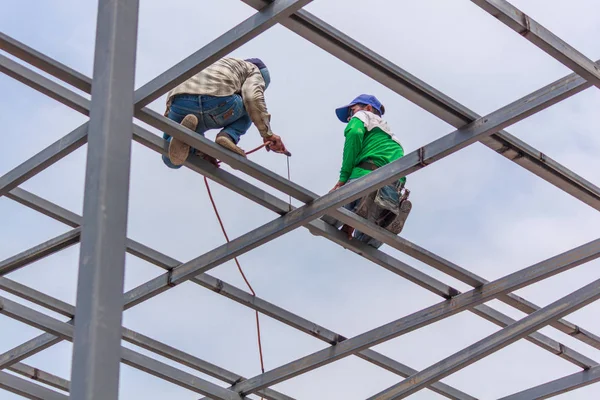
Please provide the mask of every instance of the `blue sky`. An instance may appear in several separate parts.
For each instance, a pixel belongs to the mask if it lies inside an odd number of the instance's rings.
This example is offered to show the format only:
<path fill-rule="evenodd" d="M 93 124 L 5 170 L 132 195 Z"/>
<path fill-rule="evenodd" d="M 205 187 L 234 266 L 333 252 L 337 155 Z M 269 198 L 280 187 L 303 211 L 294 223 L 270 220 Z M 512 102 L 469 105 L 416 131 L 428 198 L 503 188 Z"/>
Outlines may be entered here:
<path fill-rule="evenodd" d="M 490 280 L 495 279 L 597 238 L 600 218 L 593 209 L 478 143 L 408 177 L 414 206 L 402 236 Z M 468 0 L 384 1 L 316 0 L 306 9 L 483 116 L 571 72 Z M 291 160 L 292 180 L 323 195 L 336 183 L 343 143 L 343 129 L 332 110 L 363 92 L 376 94 L 387 108 L 386 118 L 408 153 L 453 130 L 450 126 L 283 27 L 276 26 L 231 54 L 238 57 L 261 57 L 270 68 L 273 82 L 266 95 L 274 129 L 294 154 Z M 239 258 L 258 295 L 306 318 L 350 337 L 440 301 L 436 296 L 330 242 L 300 228 Z M 259 374 L 253 311 L 188 282 L 124 313 L 124 325 L 248 377 Z M 134 143 L 133 148 L 128 236 L 184 262 L 224 243 L 200 176 L 188 170 L 171 171 L 163 166 L 158 155 Z M 250 15 L 255 11 L 238 0 L 173 0 L 169 2 L 141 0 L 136 89 Z M 0 18 L 1 31 L 91 77 L 92 73 L 96 1 L 39 2 L 28 0 L 5 0 Z M 596 185 L 600 185 L 598 89 L 592 88 L 506 129 Z M 0 118 L 5 140 L 0 152 L 0 176 L 85 122 L 85 117 L 1 74 Z M 494 399 L 578 370 L 570 364 L 522 340 L 443 380 L 481 399 Z M 379 346 L 375 349 L 419 370 L 498 330 L 497 326 L 465 312 Z M 397 377 L 353 356 L 275 386 L 296 399 L 363 399 L 399 381 Z M 595 61 L 600 55 L 596 39 L 600 33 L 600 6 L 592 0 L 574 0 L 568 3 L 537 0 L 516 0 L 512 3 Z M 0 260 L 68 231 L 68 227 L 5 198 L 0 198 Z M 85 164 L 85 146 L 21 186 L 76 213 L 81 213 Z M 12 273 L 8 277 L 68 302 L 75 303 L 78 245 Z M 264 316 L 262 320 L 266 367 L 270 369 L 326 346 L 321 342 Z M 276 215 L 214 183 L 213 190 L 230 236 L 237 237 L 273 219 Z M 600 263 L 593 262 L 517 292 L 541 307 L 600 277 Z M 194 399 L 199 396 L 124 365 L 121 369 L 121 398 Z M 62 343 L 27 360 L 30 364 L 69 379 L 71 343 Z M 0 315 L 0 353 L 42 332 Z M 125 289 L 134 287 L 163 272 L 159 269 L 128 254 Z M 600 335 L 599 304 L 592 304 L 567 318 Z M 463 291 L 467 286 L 386 246 L 381 249 Z M 600 361 L 600 352 L 548 327 L 542 332 Z M 260 151 L 250 158 L 282 175 L 286 174 L 285 158 Z M 225 263 L 210 273 L 244 289 L 234 263 Z M 561 399 L 588 399 L 600 394 L 600 387 L 593 386 L 557 397 Z M 261 143 L 257 130 L 252 127 L 240 144 L 248 150 Z M 492 305 L 518 319 L 524 315 L 494 300 Z M 409 398 L 434 399 L 442 397 L 425 390 Z M 157 111 L 164 111 L 164 95 L 150 106 Z M 18 398 L 0 390 L 0 400 Z"/>

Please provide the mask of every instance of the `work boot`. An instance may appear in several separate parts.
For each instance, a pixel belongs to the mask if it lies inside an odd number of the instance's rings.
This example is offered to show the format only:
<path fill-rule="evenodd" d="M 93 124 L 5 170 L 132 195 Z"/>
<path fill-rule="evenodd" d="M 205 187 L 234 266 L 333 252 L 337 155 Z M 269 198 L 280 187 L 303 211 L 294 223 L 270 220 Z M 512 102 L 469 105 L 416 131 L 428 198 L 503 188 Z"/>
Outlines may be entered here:
<path fill-rule="evenodd" d="M 236 145 L 229 135 L 228 134 L 224 132 L 220 132 L 217 136 L 215 142 L 216 143 L 225 148 L 242 156 L 242 157 L 246 157 L 245 151 Z"/>
<path fill-rule="evenodd" d="M 169 142 L 168 157 L 172 164 L 178 166 L 184 164 L 189 155 L 190 151 L 190 146 L 184 142 L 172 137 L 170 143 Z M 188 114 L 183 119 L 180 124 L 181 125 L 193 131 L 195 131 L 198 124 L 198 118 L 192 114 Z"/>

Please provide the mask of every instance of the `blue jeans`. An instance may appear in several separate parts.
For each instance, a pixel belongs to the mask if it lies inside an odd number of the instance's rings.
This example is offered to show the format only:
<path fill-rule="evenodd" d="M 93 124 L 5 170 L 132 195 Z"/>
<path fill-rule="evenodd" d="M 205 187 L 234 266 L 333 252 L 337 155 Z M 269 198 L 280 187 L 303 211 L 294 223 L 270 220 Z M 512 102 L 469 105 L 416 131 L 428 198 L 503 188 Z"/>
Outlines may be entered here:
<path fill-rule="evenodd" d="M 198 119 L 197 133 L 203 136 L 206 131 L 213 129 L 220 129 L 229 135 L 236 144 L 239 142 L 241 136 L 245 134 L 251 125 L 251 120 L 247 113 L 241 95 L 235 94 L 230 96 L 222 97 L 199 95 L 182 94 L 173 97 L 170 109 L 168 114 L 168 118 L 176 122 L 180 123 L 186 115 L 191 114 L 195 115 Z M 182 167 L 176 166 L 171 163 L 168 157 L 163 155 L 162 158 L 164 163 L 169 167 L 175 169 Z M 163 138 L 168 141 L 171 141 L 171 136 L 164 133 Z M 191 152 L 196 152 L 193 148 Z"/>

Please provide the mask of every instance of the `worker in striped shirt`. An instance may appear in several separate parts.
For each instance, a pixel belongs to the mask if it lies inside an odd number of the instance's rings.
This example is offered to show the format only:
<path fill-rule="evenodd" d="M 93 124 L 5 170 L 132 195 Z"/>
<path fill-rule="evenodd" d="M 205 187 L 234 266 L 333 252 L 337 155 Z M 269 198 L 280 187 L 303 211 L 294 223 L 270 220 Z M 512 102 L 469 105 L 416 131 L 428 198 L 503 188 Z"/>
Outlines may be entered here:
<path fill-rule="evenodd" d="M 347 124 L 344 132 L 345 140 L 343 151 L 342 164 L 338 181 L 331 192 L 352 181 L 364 176 L 381 167 L 403 157 L 404 151 L 402 146 L 386 122 L 380 117 L 385 113 L 385 108 L 375 96 L 362 93 L 349 104 L 335 110 L 339 120 Z M 395 184 L 383 186 L 376 194 L 385 202 L 397 206 L 400 200 L 399 191 L 405 181 L 404 176 Z M 381 246 L 381 242 L 359 231 L 354 232 L 354 228 L 338 221 L 332 223 L 346 233 L 349 239 L 353 238 L 377 248 Z M 359 198 L 344 206 L 348 210 L 356 212 L 362 198 Z M 373 221 L 377 220 L 378 216 L 376 214 Z"/>
<path fill-rule="evenodd" d="M 225 148 L 245 157 L 245 151 L 237 145 L 253 122 L 267 145 L 266 149 L 285 154 L 286 149 L 280 137 L 272 132 L 270 124 L 270 115 L 267 110 L 264 93 L 270 82 L 270 73 L 266 66 L 260 59 L 254 58 L 245 60 L 234 58 L 222 58 L 176 87 L 168 93 L 165 116 L 173 120 L 203 136 L 207 130 L 220 129 L 216 137 L 215 142 Z M 169 142 L 168 156 L 163 156 L 163 162 L 170 168 L 180 168 L 190 154 L 194 152 L 217 166 L 217 160 L 192 148 L 185 143 L 164 133 L 163 137 Z"/>

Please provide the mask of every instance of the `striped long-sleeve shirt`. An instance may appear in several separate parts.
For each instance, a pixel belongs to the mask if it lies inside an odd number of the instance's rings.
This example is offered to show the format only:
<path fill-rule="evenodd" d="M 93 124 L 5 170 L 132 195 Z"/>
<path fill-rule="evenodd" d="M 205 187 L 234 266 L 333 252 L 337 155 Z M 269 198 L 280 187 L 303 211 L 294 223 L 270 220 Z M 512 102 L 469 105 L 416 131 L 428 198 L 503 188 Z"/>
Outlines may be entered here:
<path fill-rule="evenodd" d="M 266 87 L 265 82 L 257 66 L 244 60 L 233 58 L 223 58 L 187 80 L 170 91 L 167 97 L 167 116 L 171 103 L 172 97 L 178 94 L 193 94 L 223 97 L 238 94 L 242 96 L 248 115 L 264 138 L 272 135 L 270 124 L 270 114 L 268 113 L 264 97 L 264 92 Z"/>

